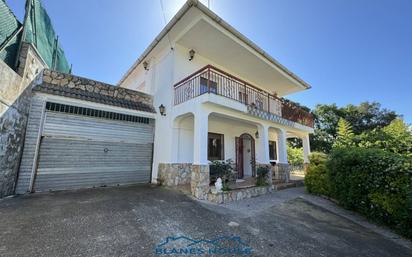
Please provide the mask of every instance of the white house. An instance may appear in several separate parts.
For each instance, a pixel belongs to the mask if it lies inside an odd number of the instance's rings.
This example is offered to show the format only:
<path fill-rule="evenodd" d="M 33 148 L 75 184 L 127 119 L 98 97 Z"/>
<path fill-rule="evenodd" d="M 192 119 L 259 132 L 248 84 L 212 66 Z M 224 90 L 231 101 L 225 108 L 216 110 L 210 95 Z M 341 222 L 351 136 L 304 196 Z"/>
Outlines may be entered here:
<path fill-rule="evenodd" d="M 308 112 L 280 97 L 308 89 L 311 87 L 287 69 L 206 7 L 196 0 L 189 0 L 160 33 L 117 84 L 121 87 L 144 92 L 153 96 L 154 106 L 159 107 L 155 120 L 155 131 L 152 176 L 152 182 L 157 183 L 159 167 L 167 172 L 184 172 L 185 165 L 206 166 L 213 160 L 223 160 L 232 159 L 236 164 L 239 179 L 255 175 L 256 164 L 276 164 L 280 167 L 287 166 L 286 138 L 291 137 L 302 137 L 304 150 L 304 161 L 308 163 L 309 145 L 309 134 L 313 132 L 313 118 Z"/>

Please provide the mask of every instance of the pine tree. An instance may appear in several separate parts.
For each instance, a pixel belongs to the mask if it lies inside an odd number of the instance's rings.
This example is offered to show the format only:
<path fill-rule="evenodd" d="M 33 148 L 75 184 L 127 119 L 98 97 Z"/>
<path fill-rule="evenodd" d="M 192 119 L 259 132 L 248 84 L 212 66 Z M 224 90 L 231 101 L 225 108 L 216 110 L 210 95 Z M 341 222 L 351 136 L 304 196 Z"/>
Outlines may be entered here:
<path fill-rule="evenodd" d="M 333 145 L 333 147 L 344 147 L 353 146 L 354 144 L 355 135 L 352 128 L 351 124 L 344 119 L 340 118 L 338 123 L 337 132 L 337 136 L 335 141 Z"/>

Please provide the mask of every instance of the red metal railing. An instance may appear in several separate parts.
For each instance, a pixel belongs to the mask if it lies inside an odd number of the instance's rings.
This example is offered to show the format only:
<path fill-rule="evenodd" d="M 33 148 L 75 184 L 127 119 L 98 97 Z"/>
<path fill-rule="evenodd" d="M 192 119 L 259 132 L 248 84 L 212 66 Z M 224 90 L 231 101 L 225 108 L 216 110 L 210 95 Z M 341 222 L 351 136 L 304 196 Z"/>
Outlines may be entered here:
<path fill-rule="evenodd" d="M 174 85 L 174 104 L 176 105 L 184 102 L 206 93 L 211 93 L 229 98 L 264 111 L 269 112 L 289 120 L 300 123 L 307 126 L 313 127 L 313 118 L 310 113 L 290 102 L 287 102 L 236 77 L 211 65 L 208 65 L 192 74 Z"/>

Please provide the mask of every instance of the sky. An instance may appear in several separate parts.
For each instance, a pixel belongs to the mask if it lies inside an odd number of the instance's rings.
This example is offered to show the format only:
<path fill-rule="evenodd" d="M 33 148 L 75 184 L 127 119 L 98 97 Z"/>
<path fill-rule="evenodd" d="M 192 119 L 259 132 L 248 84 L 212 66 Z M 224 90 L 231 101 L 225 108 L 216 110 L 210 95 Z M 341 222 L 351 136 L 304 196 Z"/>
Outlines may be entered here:
<path fill-rule="evenodd" d="M 406 0 L 209 0 L 212 10 L 294 73 L 312 86 L 310 90 L 296 93 L 286 97 L 312 108 L 317 104 L 328 104 L 335 103 L 340 106 L 368 101 L 377 101 L 385 108 L 393 110 L 402 115 L 407 123 L 412 123 L 412 1 Z M 160 0 L 41 0 L 50 16 L 68 60 L 73 64 L 73 74 L 115 84 L 165 26 Z M 169 21 L 185 2 L 184 0 L 163 0 L 165 18 Z M 19 19 L 23 20 L 25 0 L 5 0 Z"/>

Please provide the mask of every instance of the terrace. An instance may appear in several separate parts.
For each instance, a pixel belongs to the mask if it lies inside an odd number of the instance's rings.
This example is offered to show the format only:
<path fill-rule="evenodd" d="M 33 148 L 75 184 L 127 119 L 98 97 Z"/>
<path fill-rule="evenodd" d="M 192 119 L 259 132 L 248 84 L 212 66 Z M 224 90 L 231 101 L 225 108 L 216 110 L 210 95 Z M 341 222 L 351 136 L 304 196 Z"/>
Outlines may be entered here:
<path fill-rule="evenodd" d="M 314 124 L 312 114 L 301 107 L 293 103 L 261 89 L 237 77 L 219 69 L 211 65 L 207 65 L 174 85 L 174 105 L 180 104 L 204 94 L 214 94 L 231 99 L 244 104 L 254 109 L 272 114 L 287 120 L 298 123 L 305 126 L 313 128 Z"/>

